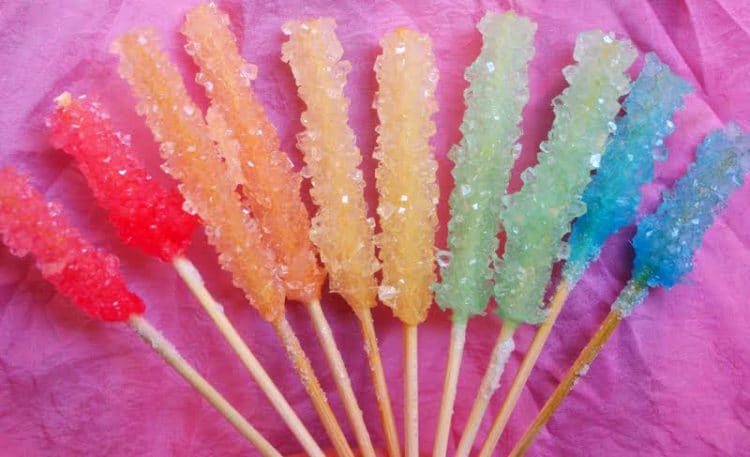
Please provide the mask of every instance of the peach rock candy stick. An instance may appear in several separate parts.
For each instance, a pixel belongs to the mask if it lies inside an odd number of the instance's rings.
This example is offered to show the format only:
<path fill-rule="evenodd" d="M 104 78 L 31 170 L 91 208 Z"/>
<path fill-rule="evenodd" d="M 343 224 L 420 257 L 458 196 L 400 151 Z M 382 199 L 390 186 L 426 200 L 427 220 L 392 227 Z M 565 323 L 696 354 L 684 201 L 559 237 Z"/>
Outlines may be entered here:
<path fill-rule="evenodd" d="M 208 239 L 219 253 L 219 260 L 223 268 L 232 273 L 234 282 L 267 320 L 273 321 L 284 313 L 284 297 L 281 284 L 274 272 L 275 266 L 272 254 L 263 244 L 259 226 L 244 211 L 234 187 L 226 178 L 226 169 L 208 132 L 200 111 L 187 94 L 180 75 L 161 50 L 159 37 L 152 28 L 130 31 L 113 43 L 112 50 L 121 56 L 119 72 L 131 85 L 139 100 L 137 111 L 145 118 L 155 137 L 161 144 L 161 152 L 165 162 L 164 169 L 180 182 L 179 188 L 185 199 L 185 207 L 189 212 L 198 214 L 205 225 Z"/>
<path fill-rule="evenodd" d="M 195 207 L 209 227 L 207 231 L 209 239 L 219 243 L 220 259 L 252 302 L 252 297 L 259 294 L 269 300 L 256 303 L 264 317 L 270 321 L 279 336 L 335 447 L 342 457 L 353 455 L 305 353 L 284 315 L 284 287 L 275 275 L 276 263 L 262 236 L 257 222 L 245 213 L 230 177 L 230 171 L 221 160 L 199 111 L 190 100 L 177 70 L 159 48 L 156 35 L 151 29 L 131 31 L 119 39 L 113 48 L 122 58 L 120 71 L 124 78 L 128 79 L 141 100 L 139 110 L 145 117 L 158 141 L 162 141 L 162 151 L 167 160 L 168 171 L 182 182 L 181 189 L 188 202 L 201 205 Z"/>
<path fill-rule="evenodd" d="M 214 139 L 223 144 L 232 143 L 235 149 L 231 152 L 242 173 L 234 175 L 239 179 L 244 201 L 260 224 L 265 242 L 272 248 L 281 267 L 279 275 L 285 285 L 287 298 L 307 304 L 319 300 L 325 273 L 318 264 L 314 248 L 309 238 L 310 226 L 309 216 L 300 196 L 301 177 L 293 171 L 291 161 L 280 149 L 280 142 L 275 129 L 266 117 L 263 107 L 251 88 L 251 82 L 257 74 L 256 67 L 245 62 L 239 53 L 234 36 L 228 26 L 230 19 L 213 4 L 203 4 L 188 12 L 182 31 L 188 41 L 185 48 L 201 69 L 195 80 L 204 86 L 211 103 L 207 119 Z M 232 139 L 227 141 L 227 132 Z"/>
<path fill-rule="evenodd" d="M 375 221 L 367 216 L 367 204 L 364 197 L 364 180 L 359 167 L 362 157 L 356 145 L 354 133 L 348 124 L 349 101 L 343 91 L 351 64 L 347 61 L 342 61 L 343 49 L 335 33 L 335 21 L 329 18 L 287 22 L 282 29 L 290 39 L 282 45 L 282 60 L 289 63 L 299 88 L 299 94 L 308 108 L 301 116 L 305 131 L 297 135 L 298 146 L 303 153 L 312 181 L 311 195 L 319 210 L 313 219 L 311 238 L 319 248 L 321 257 L 329 272 L 331 290 L 342 295 L 350 305 L 360 321 L 390 457 L 400 456 L 400 446 L 370 309 L 377 304 L 377 283 L 374 273 L 381 267 L 376 257 L 373 236 Z"/>
<path fill-rule="evenodd" d="M 407 457 L 416 457 L 418 453 L 418 412 L 417 341 L 416 326 L 425 319 L 432 300 L 431 286 L 434 281 L 434 235 L 437 223 L 436 207 L 439 197 L 436 175 L 437 164 L 428 141 L 436 129 L 431 117 L 438 109 L 434 94 L 438 77 L 429 37 L 406 28 L 400 28 L 381 39 L 383 52 L 376 60 L 375 67 L 379 88 L 375 103 L 380 121 L 375 156 L 380 162 L 376 172 L 377 186 L 380 196 L 378 211 L 382 232 L 379 236 L 380 256 L 383 266 L 383 278 L 379 293 L 381 299 L 404 324 L 405 436 Z"/>

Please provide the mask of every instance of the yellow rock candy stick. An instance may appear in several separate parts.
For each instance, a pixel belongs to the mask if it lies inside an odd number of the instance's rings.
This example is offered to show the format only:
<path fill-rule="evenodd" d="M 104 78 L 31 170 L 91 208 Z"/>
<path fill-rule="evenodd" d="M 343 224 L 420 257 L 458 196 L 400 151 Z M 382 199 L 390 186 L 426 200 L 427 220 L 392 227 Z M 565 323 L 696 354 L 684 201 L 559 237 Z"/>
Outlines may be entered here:
<path fill-rule="evenodd" d="M 432 155 L 429 139 L 435 133 L 435 125 L 430 117 L 438 110 L 434 95 L 438 77 L 429 37 L 406 28 L 400 28 L 381 39 L 383 53 L 377 58 L 375 66 L 379 87 L 375 103 L 380 121 L 375 156 L 380 162 L 376 172 L 377 186 L 380 196 L 378 211 L 382 231 L 379 241 L 383 273 L 383 278 L 379 293 L 381 300 L 393 309 L 396 316 L 407 325 L 416 325 L 424 320 L 432 300 L 431 286 L 434 281 L 434 235 L 437 224 L 436 205 L 440 196 L 436 180 L 437 163 Z"/>
<path fill-rule="evenodd" d="M 438 75 L 429 37 L 406 28 L 400 28 L 381 39 L 383 52 L 376 60 L 375 67 L 379 88 L 375 103 L 380 121 L 375 155 L 380 163 L 376 172 L 377 186 L 380 196 L 378 211 L 382 232 L 379 236 L 380 256 L 383 267 L 383 277 L 379 292 L 380 298 L 404 324 L 404 391 L 405 453 L 407 457 L 415 457 L 419 454 L 418 421 L 417 325 L 425 319 L 432 300 L 431 286 L 434 281 L 434 235 L 437 223 L 436 206 L 440 195 L 436 182 L 437 165 L 428 141 L 436 129 L 431 117 L 438 109 L 434 96 Z"/>
<path fill-rule="evenodd" d="M 370 308 L 376 305 L 377 285 L 374 273 L 380 268 L 373 240 L 374 220 L 367 217 L 367 205 L 363 194 L 365 184 L 359 167 L 362 157 L 356 145 L 354 133 L 348 124 L 349 101 L 343 91 L 351 64 L 342 60 L 343 50 L 334 30 L 336 25 L 334 19 L 322 18 L 313 20 L 287 22 L 283 29 L 290 39 L 282 45 L 282 60 L 289 63 L 307 109 L 302 115 L 303 133 L 298 134 L 298 146 L 304 154 L 313 185 L 311 194 L 319 209 L 313 220 L 311 238 L 320 250 L 321 257 L 329 272 L 330 289 L 342 295 L 352 307 L 360 321 L 384 430 L 389 456 L 400 457 L 399 442 L 376 337 Z"/>

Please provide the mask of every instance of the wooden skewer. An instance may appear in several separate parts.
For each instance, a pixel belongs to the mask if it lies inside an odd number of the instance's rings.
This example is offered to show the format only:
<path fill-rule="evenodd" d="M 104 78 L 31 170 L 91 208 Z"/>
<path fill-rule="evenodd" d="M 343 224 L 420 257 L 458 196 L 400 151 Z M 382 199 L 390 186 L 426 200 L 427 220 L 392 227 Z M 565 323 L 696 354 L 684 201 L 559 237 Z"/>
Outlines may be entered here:
<path fill-rule="evenodd" d="M 371 375 L 377 400 L 386 442 L 389 457 L 401 457 L 401 452 L 398 433 L 392 408 L 379 348 L 374 326 L 372 315 L 370 307 L 355 311 L 360 323 L 365 345 L 365 351 L 368 357 Z"/>
<path fill-rule="evenodd" d="M 479 453 L 479 457 L 492 457 L 492 454 L 519 399 L 522 391 L 557 319 L 569 293 L 569 289 L 567 284 L 563 279 L 559 284 L 548 308 L 549 312 L 547 319 L 538 329 L 532 342 L 528 349 L 526 354 L 510 387 L 508 394 L 495 418 L 489 433 Z"/>
<path fill-rule="evenodd" d="M 451 421 L 454 410 L 458 377 L 464 350 L 467 322 L 463 320 L 453 322 L 451 329 L 448 358 L 447 360 L 441 404 L 433 452 L 433 457 L 445 457 L 447 452 L 447 447 Z"/>
<path fill-rule="evenodd" d="M 596 333 L 579 355 L 551 396 L 547 401 L 540 412 L 511 452 L 510 457 L 522 456 L 531 446 L 535 438 L 573 388 L 579 378 L 587 372 L 590 365 L 599 353 L 623 318 L 617 311 L 612 310 L 601 324 Z"/>
<path fill-rule="evenodd" d="M 353 457 L 354 455 L 338 422 L 334 415 L 329 403 L 316 375 L 296 335 L 285 317 L 281 317 L 272 323 L 274 329 L 282 342 L 291 361 L 320 418 L 337 453 L 341 457 Z"/>
<path fill-rule="evenodd" d="M 403 324 L 403 331 L 404 373 L 404 415 L 405 453 L 406 457 L 419 457 L 419 437 L 418 380 L 418 339 L 417 326 L 413 325 Z"/>
<path fill-rule="evenodd" d="M 208 291 L 200 274 L 191 261 L 184 257 L 177 257 L 172 262 L 175 269 L 179 275 L 199 301 L 218 329 L 235 352 L 256 382 L 302 446 L 308 455 L 318 457 L 325 457 L 324 453 L 282 394 L 253 353 L 243 340 L 231 322 L 225 315 L 221 306 Z"/>
<path fill-rule="evenodd" d="M 350 423 L 352 427 L 359 446 L 360 453 L 365 457 L 375 457 L 376 454 L 360 408 L 352 387 L 349 375 L 340 352 L 333 337 L 332 331 L 318 300 L 315 300 L 308 304 L 307 308 L 310 315 L 319 341 L 324 351 L 329 367 L 334 375 L 334 379 L 341 399 L 343 403 Z"/>
<path fill-rule="evenodd" d="M 518 324 L 511 321 L 504 321 L 498 339 L 493 349 L 490 362 L 481 382 L 478 392 L 472 407 L 468 421 L 461 438 L 455 456 L 458 457 L 468 457 L 492 395 L 498 388 L 500 379 L 507 361 L 514 348 L 513 336 Z"/>
<path fill-rule="evenodd" d="M 146 342 L 171 366 L 187 381 L 210 403 L 265 457 L 282 457 L 280 453 L 253 427 L 245 419 L 223 396 L 185 360 L 168 340 L 142 316 L 133 315 L 129 318 L 128 325 Z"/>

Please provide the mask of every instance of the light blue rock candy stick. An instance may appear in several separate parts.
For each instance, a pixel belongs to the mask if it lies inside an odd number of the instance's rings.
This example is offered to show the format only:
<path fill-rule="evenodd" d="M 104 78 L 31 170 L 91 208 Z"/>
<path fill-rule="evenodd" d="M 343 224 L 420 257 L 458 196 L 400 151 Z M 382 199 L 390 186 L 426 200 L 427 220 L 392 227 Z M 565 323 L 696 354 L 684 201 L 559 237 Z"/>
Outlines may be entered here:
<path fill-rule="evenodd" d="M 663 201 L 655 213 L 641 220 L 633 243 L 636 254 L 632 278 L 622 292 L 598 330 L 580 354 L 539 414 L 509 455 L 513 457 L 522 455 L 531 445 L 534 439 L 599 353 L 623 318 L 628 316 L 635 306 L 643 301 L 650 287 L 671 287 L 692 269 L 694 252 L 700 246 L 704 234 L 733 191 L 742 185 L 744 174 L 750 171 L 750 137 L 734 124 L 729 124 L 726 128 L 712 132 L 697 149 L 696 160 L 671 190 L 665 193 Z"/>
<path fill-rule="evenodd" d="M 585 271 L 590 262 L 597 258 L 607 238 L 634 220 L 641 200 L 640 187 L 654 178 L 654 160 L 665 160 L 668 153 L 663 141 L 674 131 L 673 114 L 682 107 L 684 96 L 691 92 L 690 84 L 674 74 L 653 52 L 645 55 L 645 64 L 624 103 L 625 115 L 619 118 L 601 161 L 601 165 L 582 196 L 588 211 L 574 222 L 569 240 L 570 254 L 564 266 L 563 274 L 569 288 L 573 288 Z"/>

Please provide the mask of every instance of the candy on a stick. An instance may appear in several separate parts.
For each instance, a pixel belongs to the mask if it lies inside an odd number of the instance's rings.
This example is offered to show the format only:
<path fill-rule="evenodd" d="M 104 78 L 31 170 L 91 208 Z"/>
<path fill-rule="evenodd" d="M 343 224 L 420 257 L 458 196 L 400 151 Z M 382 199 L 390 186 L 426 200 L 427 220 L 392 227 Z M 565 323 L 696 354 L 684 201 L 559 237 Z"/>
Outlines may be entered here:
<path fill-rule="evenodd" d="M 542 409 L 535 420 L 511 452 L 510 456 L 521 456 L 530 447 L 534 439 L 599 353 L 622 319 L 631 314 L 634 308 L 644 300 L 651 288 L 661 287 L 670 288 L 679 282 L 683 276 L 692 270 L 694 251 L 700 247 L 704 234 L 733 191 L 742 185 L 744 174 L 750 172 L 750 135 L 743 132 L 733 123 L 723 129 L 712 132 L 697 149 L 696 160 L 672 189 L 664 194 L 664 200 L 655 213 L 646 217 L 639 222 L 633 245 L 635 256 L 631 279 L 613 305 L 612 309 L 588 344 L 582 351 Z"/>
<path fill-rule="evenodd" d="M 201 70 L 196 79 L 205 89 L 212 103 L 207 118 L 211 130 L 220 143 L 231 144 L 233 149 L 229 154 L 236 157 L 242 172 L 240 185 L 245 202 L 256 217 L 263 230 L 263 238 L 275 253 L 288 299 L 305 302 L 343 403 L 361 450 L 369 457 L 374 455 L 374 450 L 346 368 L 319 302 L 325 272 L 318 264 L 313 244 L 310 239 L 310 221 L 300 195 L 301 177 L 292 170 L 290 159 L 281 151 L 278 137 L 274 128 L 265 115 L 263 107 L 253 92 L 251 84 L 257 73 L 254 66 L 247 64 L 240 55 L 235 38 L 229 27 L 229 18 L 213 2 L 196 7 L 188 12 L 182 31 L 188 42 L 185 48 Z"/>
<path fill-rule="evenodd" d="M 177 189 L 168 189 L 153 179 L 134 157 L 130 144 L 130 137 L 114 130 L 107 114 L 97 101 L 89 100 L 85 95 L 75 99 L 66 92 L 56 98 L 56 108 L 48 120 L 51 144 L 74 157 L 91 188 L 98 204 L 106 209 L 109 219 L 117 230 L 118 235 L 126 244 L 139 248 L 147 254 L 169 261 L 182 254 L 189 244 L 198 219 L 182 210 L 183 200 Z"/>
<path fill-rule="evenodd" d="M 152 28 L 130 31 L 113 43 L 112 50 L 121 56 L 119 72 L 131 85 L 139 100 L 136 110 L 145 118 L 155 137 L 161 144 L 160 150 L 165 162 L 164 169 L 181 183 L 177 186 L 185 199 L 185 209 L 190 213 L 199 215 L 205 226 L 208 239 L 219 253 L 219 260 L 223 268 L 230 272 L 236 285 L 244 292 L 250 303 L 256 307 L 266 319 L 272 321 L 284 315 L 284 296 L 282 286 L 275 272 L 273 254 L 263 243 L 259 226 L 244 210 L 232 184 L 226 178 L 226 169 L 213 142 L 209 136 L 200 110 L 186 93 L 180 74 L 159 49 L 160 39 Z"/>
<path fill-rule="evenodd" d="M 585 212 L 585 205 L 581 200 L 581 195 L 591 178 L 591 170 L 598 166 L 610 130 L 614 128 L 613 120 L 620 109 L 619 98 L 629 90 L 629 80 L 625 72 L 637 55 L 629 41 L 615 39 L 612 34 L 591 31 L 582 33 L 577 37 L 574 55 L 577 64 L 563 69 L 563 74 L 570 85 L 554 101 L 555 119 L 547 140 L 540 145 L 539 163 L 521 173 L 525 185 L 519 192 L 503 198 L 504 208 L 500 213 L 507 238 L 503 261 L 496 264 L 495 295 L 503 325 L 458 448 L 457 457 L 467 457 L 492 394 L 497 388 L 505 365 L 514 347 L 513 334 L 519 323 L 539 324 L 546 318 L 545 310 L 541 307 L 546 286 L 550 279 L 553 263 L 567 255 L 562 239 L 569 230 L 571 221 Z"/>
<path fill-rule="evenodd" d="M 229 27 L 229 17 L 210 2 L 189 10 L 182 31 L 188 40 L 185 49 L 200 68 L 195 80 L 204 87 L 211 102 L 210 115 L 207 120 L 215 138 L 229 136 L 234 142 L 236 161 L 239 165 L 243 200 L 263 230 L 263 236 L 282 266 L 279 274 L 286 288 L 286 294 L 289 299 L 307 303 L 319 300 L 325 272 L 319 267 L 315 252 L 309 238 L 310 228 L 309 216 L 300 196 L 301 177 L 294 171 L 287 155 L 280 150 L 280 142 L 275 129 L 266 116 L 262 105 L 253 92 L 251 85 L 257 74 L 257 68 L 245 62 L 239 52 L 235 38 Z"/>
<path fill-rule="evenodd" d="M 180 74 L 161 49 L 158 35 L 151 29 L 140 29 L 126 33 L 113 44 L 113 51 L 121 56 L 120 73 L 130 84 L 140 100 L 137 107 L 140 114 L 144 115 L 156 139 L 161 142 L 161 151 L 165 161 L 165 169 L 180 182 L 179 188 L 186 200 L 187 207 L 197 213 L 204 223 L 209 241 L 219 253 L 220 263 L 232 274 L 235 284 L 242 289 L 250 302 L 261 311 L 261 315 L 273 325 L 338 452 L 345 456 L 351 455 L 351 451 L 309 361 L 284 314 L 284 288 L 276 273 L 277 267 L 274 256 L 263 240 L 260 227 L 242 205 L 234 184 L 228 177 L 228 170 L 208 132 L 208 128 L 199 110 L 188 95 Z"/>
<path fill-rule="evenodd" d="M 343 91 L 351 64 L 342 59 L 343 50 L 335 32 L 335 21 L 329 18 L 287 22 L 283 29 L 290 39 L 282 45 L 282 59 L 289 64 L 299 88 L 299 94 L 308 109 L 302 114 L 302 123 L 306 130 L 297 136 L 298 146 L 303 153 L 312 182 L 311 195 L 319 210 L 312 220 L 311 238 L 319 249 L 321 258 L 329 273 L 329 288 L 342 295 L 352 308 L 360 321 L 386 440 L 389 456 L 396 457 L 400 455 L 400 446 L 370 309 L 377 304 L 377 286 L 375 272 L 381 267 L 376 257 L 373 236 L 375 221 L 367 216 L 367 204 L 364 197 L 364 180 L 359 167 L 362 159 L 354 134 L 348 123 L 349 101 Z"/>
<path fill-rule="evenodd" d="M 455 164 L 453 171 L 455 186 L 450 196 L 451 218 L 448 224 L 448 251 L 438 252 L 438 263 L 441 268 L 441 283 L 434 286 L 436 301 L 441 308 L 451 310 L 453 320 L 440 413 L 433 452 L 433 457 L 444 457 L 446 453 L 455 398 L 458 375 L 462 357 L 468 319 L 484 311 L 492 291 L 490 265 L 498 247 L 501 201 L 507 186 L 511 168 L 520 151 L 517 141 L 521 132 L 519 125 L 523 108 L 529 97 L 527 68 L 534 51 L 533 42 L 536 24 L 511 12 L 502 14 L 488 12 L 477 25 L 483 38 L 482 50 L 477 59 L 467 68 L 465 78 L 470 84 L 465 93 L 466 109 L 461 127 L 463 140 L 451 150 L 450 157 Z"/>
<path fill-rule="evenodd" d="M 235 351 L 251 374 L 308 453 L 322 457 L 323 453 L 250 349 L 243 341 L 234 327 L 205 286 L 200 274 L 191 262 L 183 256 L 198 218 L 182 211 L 183 200 L 177 190 L 169 190 L 154 180 L 135 157 L 127 137 L 114 129 L 107 114 L 96 101 L 91 101 L 85 95 L 75 99 L 67 92 L 56 98 L 56 108 L 48 120 L 52 144 L 75 157 L 99 204 L 105 208 L 121 239 L 126 243 L 140 248 L 146 253 L 171 262 Z"/>
<path fill-rule="evenodd" d="M 404 324 L 404 391 L 405 453 L 407 457 L 416 457 L 418 453 L 418 421 L 417 325 L 425 319 L 432 300 L 431 286 L 434 281 L 434 239 L 437 222 L 436 207 L 439 197 L 436 175 L 437 166 L 429 141 L 435 130 L 435 125 L 431 118 L 438 108 L 435 96 L 438 74 L 429 37 L 407 28 L 398 28 L 381 39 L 382 54 L 376 58 L 375 70 L 379 86 L 374 105 L 380 121 L 375 157 L 380 161 L 376 171 L 377 187 L 380 197 L 378 211 L 382 231 L 378 240 L 383 276 L 379 292 L 380 298 Z"/>
<path fill-rule="evenodd" d="M 572 227 L 569 243 L 571 252 L 563 268 L 563 286 L 567 291 L 574 287 L 590 262 L 598 256 L 604 243 L 608 237 L 634 220 L 640 200 L 640 187 L 653 178 L 655 160 L 663 160 L 667 157 L 663 140 L 674 130 L 673 115 L 683 104 L 683 97 L 690 92 L 689 84 L 677 76 L 651 52 L 645 56 L 645 64 L 624 103 L 625 115 L 619 118 L 601 160 L 601 165 L 584 192 L 582 199 L 587 206 L 587 212 L 576 220 Z M 490 457 L 499 439 L 535 363 L 539 356 L 565 300 L 558 296 L 549 309 L 548 317 L 537 333 L 524 358 L 482 447 L 480 457 Z"/>
<path fill-rule="evenodd" d="M 584 192 L 582 199 L 588 211 L 573 223 L 569 240 L 570 252 L 562 271 L 570 289 L 578 282 L 590 262 L 597 258 L 607 238 L 634 220 L 641 199 L 640 186 L 653 179 L 655 160 L 664 161 L 667 157 L 667 150 L 663 140 L 674 131 L 673 114 L 683 106 L 683 98 L 692 91 L 690 85 L 675 74 L 652 53 L 647 53 L 643 68 L 624 103 L 624 109 L 627 114 L 619 119 L 603 156 L 601 164 L 591 182 Z"/>
<path fill-rule="evenodd" d="M 10 167 L 0 169 L 0 212 L 3 216 L 0 220 L 0 235 L 4 243 L 15 256 L 33 255 L 43 277 L 52 283 L 58 291 L 91 316 L 105 321 L 126 323 L 135 331 L 226 418 L 229 422 L 266 457 L 282 457 L 268 441 L 239 414 L 177 351 L 171 343 L 142 316 L 145 306 L 141 299 L 128 290 L 119 271 L 119 260 L 114 256 L 97 249 L 86 241 L 76 229 L 72 227 L 58 204 L 45 201 L 42 195 L 30 185 L 29 179 Z"/>

